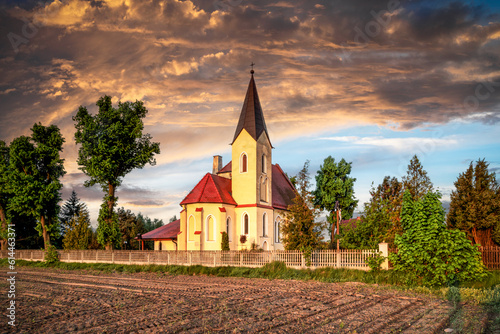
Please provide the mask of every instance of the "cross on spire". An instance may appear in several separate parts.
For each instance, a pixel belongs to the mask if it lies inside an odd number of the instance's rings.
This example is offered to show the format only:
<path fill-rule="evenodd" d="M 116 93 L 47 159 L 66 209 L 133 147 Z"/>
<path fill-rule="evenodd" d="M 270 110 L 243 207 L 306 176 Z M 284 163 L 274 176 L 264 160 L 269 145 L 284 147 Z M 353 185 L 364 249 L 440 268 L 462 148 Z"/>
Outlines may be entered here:
<path fill-rule="evenodd" d="M 255 63 L 253 62 L 252 61 L 250 66 L 252 67 L 252 68 L 250 72 L 252 74 L 254 74 L 254 67 Z"/>

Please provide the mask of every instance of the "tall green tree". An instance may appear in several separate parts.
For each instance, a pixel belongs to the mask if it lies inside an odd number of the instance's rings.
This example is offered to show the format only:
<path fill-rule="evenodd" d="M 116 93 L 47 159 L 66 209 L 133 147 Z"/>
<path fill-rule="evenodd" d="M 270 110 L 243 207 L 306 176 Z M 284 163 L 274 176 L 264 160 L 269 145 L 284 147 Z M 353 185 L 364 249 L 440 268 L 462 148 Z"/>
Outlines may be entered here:
<path fill-rule="evenodd" d="M 137 219 L 136 215 L 129 210 L 124 210 L 126 209 L 122 207 L 117 210 L 119 226 L 122 238 L 121 241 L 121 245 L 122 249 L 139 249 L 139 242 L 135 238 L 138 234 L 142 234 L 147 232 L 141 220 Z"/>
<path fill-rule="evenodd" d="M 92 240 L 92 233 L 89 215 L 87 208 L 81 208 L 77 214 L 73 215 L 73 217 L 69 220 L 67 229 L 63 239 L 63 247 L 68 250 L 75 249 L 83 250 L 88 249 L 90 244 Z"/>
<path fill-rule="evenodd" d="M 478 159 L 475 165 L 471 162 L 468 169 L 463 173 L 461 173 L 454 184 L 456 188 L 451 194 L 451 198 L 450 209 L 447 218 L 448 227 L 457 228 L 465 232 L 470 240 L 482 246 L 493 246 L 495 243 L 500 246 L 500 188 L 497 182 L 495 173 L 487 171 L 489 164 L 483 159 Z"/>
<path fill-rule="evenodd" d="M 76 130 L 75 137 L 76 143 L 81 145 L 79 149 L 78 162 L 80 169 L 91 179 L 84 183 L 87 187 L 99 184 L 105 194 L 98 218 L 98 241 L 109 250 L 120 243 L 120 233 L 118 223 L 118 218 L 114 210 L 117 201 L 116 190 L 121 184 L 125 175 L 137 168 L 143 168 L 146 164 L 155 165 L 156 161 L 154 155 L 160 153 L 159 143 L 151 142 L 151 136 L 143 133 L 143 120 L 148 112 L 142 101 L 118 103 L 118 109 L 112 106 L 111 97 L 103 96 L 96 103 L 99 108 L 98 112 L 95 116 L 90 115 L 85 107 L 81 106 L 74 119 Z"/>
<path fill-rule="evenodd" d="M 67 201 L 62 206 L 60 211 L 59 218 L 61 225 L 61 234 L 64 235 L 66 230 L 69 226 L 69 224 L 72 218 L 81 215 L 79 214 L 85 210 L 89 211 L 88 210 L 86 204 L 80 201 L 76 193 L 73 189 L 71 194 Z"/>
<path fill-rule="evenodd" d="M 46 250 L 50 245 L 50 235 L 58 235 L 59 231 L 57 218 L 59 209 L 60 193 L 62 186 L 60 179 L 65 173 L 63 164 L 64 160 L 60 158 L 60 154 L 64 140 L 58 127 L 54 125 L 46 127 L 40 124 L 34 124 L 31 137 L 22 136 L 14 139 L 10 145 L 10 188 L 13 194 L 9 205 L 9 209 L 21 215 L 29 215 L 38 219 L 37 230 L 44 239 L 44 243 Z"/>
<path fill-rule="evenodd" d="M 296 184 L 297 192 L 292 204 L 288 208 L 289 211 L 281 227 L 281 239 L 286 250 L 295 250 L 310 251 L 317 248 L 321 242 L 322 238 L 322 224 L 316 222 L 317 212 L 313 204 L 313 198 L 310 190 L 309 161 L 306 161 L 303 167 L 296 177 Z"/>
<path fill-rule="evenodd" d="M 9 148 L 4 141 L 0 141 L 0 239 L 0 250 L 7 250 L 7 230 L 9 222 L 7 216 L 7 209 L 8 205 L 11 195 L 9 188 Z"/>
<path fill-rule="evenodd" d="M 317 172 L 316 179 L 316 189 L 313 193 L 314 197 L 314 204 L 321 209 L 328 211 L 327 222 L 332 242 L 334 239 L 332 227 L 336 224 L 336 216 L 335 209 L 336 201 L 338 201 L 342 219 L 351 219 L 358 202 L 354 196 L 354 183 L 357 179 L 350 176 L 352 162 L 346 162 L 343 158 L 337 163 L 333 157 L 328 156 Z"/>
<path fill-rule="evenodd" d="M 440 194 L 431 191 L 425 194 L 421 199 L 413 200 L 412 196 L 408 190 L 403 194 L 402 221 L 403 235 L 397 235 L 395 241 L 399 252 L 390 254 L 390 259 L 394 266 L 394 270 L 409 278 L 409 283 L 430 286 L 437 286 L 448 285 L 471 280 L 479 280 L 486 275 L 484 266 L 481 259 L 481 255 L 476 246 L 471 244 L 464 232 L 455 229 L 451 230 L 446 229 L 444 214 L 444 210 L 440 201 Z"/>

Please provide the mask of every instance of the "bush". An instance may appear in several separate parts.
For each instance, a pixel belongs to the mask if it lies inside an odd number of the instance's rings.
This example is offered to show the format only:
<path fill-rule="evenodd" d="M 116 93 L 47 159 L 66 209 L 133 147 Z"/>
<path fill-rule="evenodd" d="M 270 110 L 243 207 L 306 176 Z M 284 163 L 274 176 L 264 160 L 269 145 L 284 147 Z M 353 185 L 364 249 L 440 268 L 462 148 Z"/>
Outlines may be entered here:
<path fill-rule="evenodd" d="M 59 262 L 59 256 L 56 248 L 54 245 L 50 245 L 46 250 L 44 258 L 45 262 L 49 264 Z"/>
<path fill-rule="evenodd" d="M 375 255 L 375 256 L 367 258 L 366 261 L 366 262 L 369 267 L 371 271 L 375 271 L 377 272 L 381 270 L 381 266 L 382 264 L 386 258 L 380 254 L 382 253 L 380 252 Z"/>
<path fill-rule="evenodd" d="M 447 230 L 444 218 L 444 211 L 440 201 L 440 193 L 428 192 L 421 200 L 413 201 L 409 192 L 405 192 L 403 200 L 401 219 L 403 230 L 403 235 L 395 237 L 395 242 L 399 250 L 397 254 L 393 253 L 389 256 L 390 260 L 394 265 L 394 271 L 406 275 L 406 284 L 411 285 L 421 284 L 425 286 L 451 286 L 467 281 L 482 280 L 486 275 L 486 269 L 482 263 L 481 254 L 476 246 L 471 244 L 464 232 L 457 230 Z"/>

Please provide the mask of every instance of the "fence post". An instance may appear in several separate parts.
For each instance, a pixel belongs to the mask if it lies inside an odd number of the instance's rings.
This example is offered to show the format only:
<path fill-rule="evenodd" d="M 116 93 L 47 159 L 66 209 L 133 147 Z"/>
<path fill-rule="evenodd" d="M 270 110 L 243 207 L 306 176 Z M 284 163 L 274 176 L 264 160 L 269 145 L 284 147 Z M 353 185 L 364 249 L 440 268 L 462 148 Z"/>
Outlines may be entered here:
<path fill-rule="evenodd" d="M 114 252 L 112 252 L 112 264 L 114 264 Z"/>
<path fill-rule="evenodd" d="M 382 242 L 383 243 L 379 243 L 379 252 L 381 252 L 383 257 L 385 257 L 384 261 L 381 265 L 381 269 L 386 270 L 390 269 L 389 268 L 388 257 L 389 256 L 388 243 Z"/>
<path fill-rule="evenodd" d="M 336 265 L 337 269 L 339 269 L 341 264 L 340 257 L 340 250 L 336 250 Z"/>
<path fill-rule="evenodd" d="M 240 252 L 239 256 L 240 254 L 240 266 L 243 266 L 243 253 Z"/>
<path fill-rule="evenodd" d="M 83 260 L 84 256 L 84 252 L 82 249 L 81 254 L 81 263 L 85 262 L 83 261 L 84 259 Z"/>
<path fill-rule="evenodd" d="M 301 267 L 304 268 L 305 268 L 305 259 L 304 254 L 305 253 L 301 252 Z"/>

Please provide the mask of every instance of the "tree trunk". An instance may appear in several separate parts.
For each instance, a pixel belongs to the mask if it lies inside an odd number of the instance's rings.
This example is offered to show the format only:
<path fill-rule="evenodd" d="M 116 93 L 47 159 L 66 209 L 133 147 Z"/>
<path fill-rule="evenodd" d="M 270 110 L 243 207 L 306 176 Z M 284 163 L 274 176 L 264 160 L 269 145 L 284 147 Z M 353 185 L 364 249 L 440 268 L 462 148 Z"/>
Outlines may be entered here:
<path fill-rule="evenodd" d="M 1 227 L 4 232 L 7 233 L 7 230 L 8 226 L 6 217 L 4 209 L 0 205 L 0 217 Z M 7 237 L 4 239 L 2 239 L 0 240 L 1 250 L 7 250 Z"/>
<path fill-rule="evenodd" d="M 472 230 L 473 242 L 476 244 L 478 244 L 483 247 L 489 247 L 494 245 L 493 241 L 491 237 L 491 228 L 489 229 L 483 230 L 479 230 L 475 227 L 474 226 Z"/>
<path fill-rule="evenodd" d="M 107 202 L 108 208 L 108 218 L 106 219 L 108 225 L 112 225 L 113 221 L 113 210 L 116 202 L 115 193 L 116 186 L 111 184 L 112 183 L 108 183 L 108 204 Z M 105 247 L 105 250 L 113 250 L 113 246 L 112 242 L 108 242 Z"/>
<path fill-rule="evenodd" d="M 47 226 L 45 221 L 45 217 L 43 214 L 40 218 L 40 220 L 42 227 L 42 237 L 43 235 L 45 249 L 49 249 L 48 248 L 50 245 L 50 238 L 49 234 L 47 230 Z"/>

